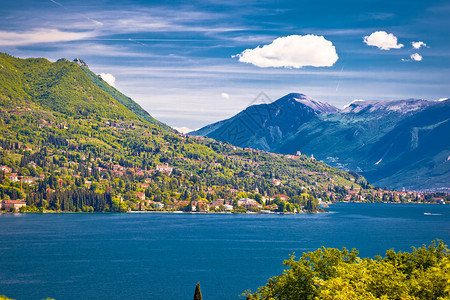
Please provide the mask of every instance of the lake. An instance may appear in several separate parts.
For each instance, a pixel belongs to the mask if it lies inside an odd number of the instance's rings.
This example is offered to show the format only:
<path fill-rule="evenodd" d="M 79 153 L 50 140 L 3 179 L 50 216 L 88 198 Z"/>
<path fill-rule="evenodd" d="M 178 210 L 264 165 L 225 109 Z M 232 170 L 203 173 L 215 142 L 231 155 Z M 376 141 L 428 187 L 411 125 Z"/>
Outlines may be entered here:
<path fill-rule="evenodd" d="M 448 243 L 450 239 L 450 205 L 394 204 L 354 204 L 330 205 L 330 213 L 318 214 L 284 215 L 174 214 L 0 214 L 0 293 L 16 299 L 40 299 L 48 297 L 62 299 L 192 299 L 196 283 L 200 281 L 204 300 L 239 299 L 239 295 L 247 289 L 253 290 L 266 283 L 267 279 L 282 272 L 282 261 L 294 252 L 299 255 L 305 251 L 312 251 L 322 246 L 340 248 L 345 247 L 358 249 L 361 257 L 372 257 L 379 254 L 384 256 L 386 249 L 409 251 L 411 246 L 420 246 L 438 238 Z"/>

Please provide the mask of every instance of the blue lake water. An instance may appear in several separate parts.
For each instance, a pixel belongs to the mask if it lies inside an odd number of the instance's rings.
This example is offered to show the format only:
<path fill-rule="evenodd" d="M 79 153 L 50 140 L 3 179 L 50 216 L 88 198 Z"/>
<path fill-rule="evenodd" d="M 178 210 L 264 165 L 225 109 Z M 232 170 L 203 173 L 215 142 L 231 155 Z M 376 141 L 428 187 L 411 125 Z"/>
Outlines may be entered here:
<path fill-rule="evenodd" d="M 253 290 L 266 283 L 267 279 L 282 272 L 282 262 L 289 254 L 315 250 L 321 246 L 341 248 L 359 248 L 360 257 L 372 257 L 377 254 L 384 255 L 387 249 L 409 251 L 411 246 L 420 246 L 438 238 L 448 243 L 450 239 L 450 205 L 347 204 L 331 205 L 329 214 L 275 215 L 164 214 L 54 214 L 0 215 L 0 293 L 16 299 L 40 299 L 48 297 L 65 299 L 192 299 L 196 283 L 200 281 L 204 300 L 239 299 L 239 295 L 247 289 Z"/>

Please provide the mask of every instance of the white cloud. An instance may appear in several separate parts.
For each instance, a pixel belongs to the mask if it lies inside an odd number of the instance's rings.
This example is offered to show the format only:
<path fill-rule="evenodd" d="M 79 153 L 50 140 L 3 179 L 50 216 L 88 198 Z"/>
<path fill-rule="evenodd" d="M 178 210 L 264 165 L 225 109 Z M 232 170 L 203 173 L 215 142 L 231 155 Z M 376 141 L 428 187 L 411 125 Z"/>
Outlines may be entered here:
<path fill-rule="evenodd" d="M 221 96 L 225 99 L 229 99 L 230 97 L 231 96 L 227 93 L 223 92 L 222 94 L 221 92 Z"/>
<path fill-rule="evenodd" d="M 404 45 L 403 44 L 399 44 L 397 40 L 397 37 L 392 34 L 393 33 L 388 33 L 384 31 L 375 31 L 377 32 L 373 32 L 370 36 L 365 36 L 364 39 L 364 43 L 365 43 L 370 46 L 375 46 L 382 50 L 398 49 L 403 47 Z"/>
<path fill-rule="evenodd" d="M 45 43 L 62 42 L 78 40 L 81 40 L 95 36 L 94 32 L 77 32 L 61 31 L 57 29 L 37 29 L 29 31 L 23 32 L 0 31 L 0 46 L 12 46 L 27 45 Z"/>
<path fill-rule="evenodd" d="M 270 44 L 252 49 L 248 49 L 233 57 L 238 57 L 240 62 L 250 63 L 261 68 L 272 67 L 300 68 L 305 66 L 324 67 L 330 67 L 338 60 L 338 56 L 332 42 L 328 41 L 322 36 L 318 36 L 310 34 L 305 36 L 295 35 L 277 38 Z"/>
<path fill-rule="evenodd" d="M 422 61 L 423 57 L 419 54 L 417 53 L 415 53 L 410 56 L 411 60 L 416 61 Z"/>
<path fill-rule="evenodd" d="M 422 47 L 426 47 L 427 46 L 426 43 L 425 43 L 421 41 L 415 42 L 414 41 L 410 44 L 412 44 L 412 46 L 414 49 L 418 49 Z"/>
<path fill-rule="evenodd" d="M 115 87 L 115 80 L 116 80 L 114 76 L 112 74 L 108 73 L 101 73 L 100 75 L 102 79 L 110 85 L 110 86 Z"/>
<path fill-rule="evenodd" d="M 440 99 L 436 101 L 441 102 L 449 100 L 450 98 L 440 98 Z"/>
<path fill-rule="evenodd" d="M 195 131 L 189 128 L 184 126 L 182 127 L 177 127 L 173 126 L 173 128 L 179 132 L 180 132 L 184 134 L 188 133 L 192 131 Z"/>

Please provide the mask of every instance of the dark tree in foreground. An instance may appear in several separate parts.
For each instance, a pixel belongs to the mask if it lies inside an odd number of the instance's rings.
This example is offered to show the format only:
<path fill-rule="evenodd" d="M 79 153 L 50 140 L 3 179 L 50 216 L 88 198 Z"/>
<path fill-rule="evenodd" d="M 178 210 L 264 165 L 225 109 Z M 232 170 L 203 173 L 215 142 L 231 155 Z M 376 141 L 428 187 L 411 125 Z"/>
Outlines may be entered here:
<path fill-rule="evenodd" d="M 200 282 L 198 282 L 196 286 L 193 300 L 202 300 L 202 296 L 200 288 Z"/>

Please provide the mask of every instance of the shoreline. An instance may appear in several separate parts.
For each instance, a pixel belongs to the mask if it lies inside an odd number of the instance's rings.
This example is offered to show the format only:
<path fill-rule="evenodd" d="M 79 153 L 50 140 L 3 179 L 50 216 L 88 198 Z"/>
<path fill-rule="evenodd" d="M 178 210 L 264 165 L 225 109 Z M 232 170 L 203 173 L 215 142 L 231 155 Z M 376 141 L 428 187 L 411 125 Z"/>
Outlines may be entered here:
<path fill-rule="evenodd" d="M 241 214 L 256 215 L 288 215 L 305 214 L 328 213 L 330 212 L 328 211 L 304 212 L 297 213 L 287 212 L 273 212 L 269 213 L 251 212 L 244 212 L 246 213 L 238 212 L 195 212 L 173 211 L 138 211 L 116 212 L 81 212 L 59 211 L 46 211 L 42 212 L 0 212 L 0 215 L 5 214 L 13 214 L 17 215 L 28 214 L 144 214 L 148 213 L 171 214 L 216 214 L 237 215 Z"/>
<path fill-rule="evenodd" d="M 318 210 L 311 212 L 304 211 L 300 212 L 275 212 L 271 211 L 257 212 L 234 212 L 230 211 L 222 212 L 215 212 L 203 211 L 199 212 L 191 211 L 193 212 L 177 211 L 166 211 L 162 210 L 158 211 L 155 210 L 143 211 L 111 212 L 82 212 L 60 211 L 27 212 L 12 212 L 0 211 L 0 215 L 7 214 L 21 215 L 24 214 L 128 214 L 185 214 L 224 214 L 229 215 L 234 214 L 257 215 L 286 215 L 309 214 L 313 214 L 330 213 L 329 207 L 321 207 L 322 211 L 318 211 Z M 346 204 L 389 204 L 400 205 L 404 204 L 421 205 L 450 205 L 450 203 L 443 204 L 437 203 L 413 203 L 383 202 L 377 203 L 355 202 L 349 202 L 341 201 L 343 202 L 326 203 L 327 205 Z"/>

